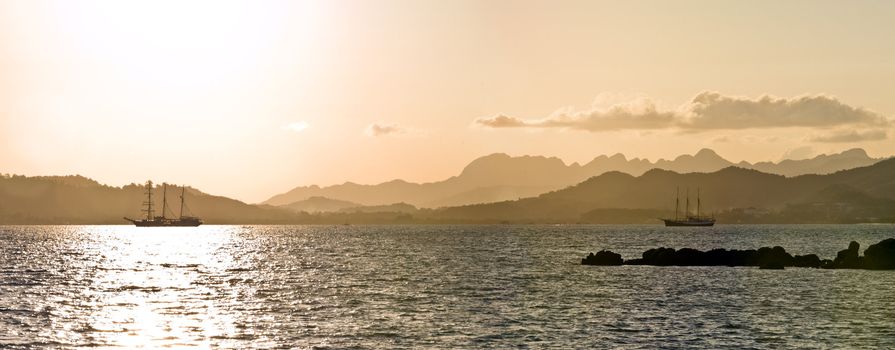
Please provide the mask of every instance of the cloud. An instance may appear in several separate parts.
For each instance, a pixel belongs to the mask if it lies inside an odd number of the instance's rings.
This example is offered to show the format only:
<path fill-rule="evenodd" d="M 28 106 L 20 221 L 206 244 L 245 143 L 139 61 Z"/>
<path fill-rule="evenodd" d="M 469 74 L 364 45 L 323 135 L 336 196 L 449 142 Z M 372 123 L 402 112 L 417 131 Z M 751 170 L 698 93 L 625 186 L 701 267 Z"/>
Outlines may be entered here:
<path fill-rule="evenodd" d="M 826 95 L 802 96 L 791 98 L 779 98 L 766 95 L 755 99 L 727 96 L 714 92 L 703 92 L 674 110 L 661 110 L 649 99 L 639 98 L 627 103 L 622 103 L 603 108 L 597 107 L 582 111 L 568 109 L 559 111 L 545 118 L 528 120 L 502 115 L 476 119 L 475 125 L 492 128 L 554 128 L 583 130 L 593 132 L 627 130 L 653 130 L 670 129 L 688 132 L 716 130 L 763 129 L 796 127 L 819 128 L 829 128 L 845 126 L 881 127 L 893 124 L 890 120 L 874 111 L 848 105 Z"/>
<path fill-rule="evenodd" d="M 421 136 L 425 133 L 417 129 L 404 127 L 397 124 L 373 123 L 368 126 L 364 131 L 364 134 L 371 137 L 390 136 Z"/>
<path fill-rule="evenodd" d="M 827 143 L 844 143 L 864 141 L 882 140 L 887 138 L 887 131 L 880 129 L 872 130 L 859 131 L 853 130 L 839 131 L 828 133 L 829 134 L 815 136 L 810 138 L 809 141 Z"/>
<path fill-rule="evenodd" d="M 283 129 L 292 131 L 296 132 L 300 132 L 303 131 L 309 127 L 308 123 L 304 121 L 296 121 L 298 122 L 293 122 L 288 124 L 283 127 Z"/>
<path fill-rule="evenodd" d="M 680 126 L 689 129 L 747 129 L 793 127 L 829 127 L 845 125 L 867 125 L 882 126 L 890 123 L 887 119 L 876 113 L 862 108 L 849 106 L 832 97 L 822 95 L 797 97 L 790 99 L 773 97 L 766 95 L 756 99 L 725 96 L 715 92 L 703 92 L 696 96 L 684 109 Z"/>
<path fill-rule="evenodd" d="M 595 132 L 596 131 L 641 130 L 663 129 L 674 123 L 676 117 L 673 112 L 663 112 L 658 110 L 653 102 L 647 99 L 639 99 L 629 103 L 617 104 L 605 109 L 594 109 L 576 112 L 570 109 L 561 110 L 544 119 L 527 121 L 503 115 L 490 118 L 478 118 L 475 123 L 482 126 L 494 128 L 513 127 L 548 128 L 561 128 L 576 129 Z"/>
<path fill-rule="evenodd" d="M 791 149 L 789 149 L 782 155 L 780 160 L 798 160 L 807 159 L 813 157 L 816 153 L 813 147 L 809 146 L 804 146 Z"/>
<path fill-rule="evenodd" d="M 526 122 L 517 118 L 505 116 L 506 115 L 499 115 L 489 118 L 480 118 L 475 121 L 475 123 L 485 127 L 498 128 L 523 127 L 530 126 Z"/>

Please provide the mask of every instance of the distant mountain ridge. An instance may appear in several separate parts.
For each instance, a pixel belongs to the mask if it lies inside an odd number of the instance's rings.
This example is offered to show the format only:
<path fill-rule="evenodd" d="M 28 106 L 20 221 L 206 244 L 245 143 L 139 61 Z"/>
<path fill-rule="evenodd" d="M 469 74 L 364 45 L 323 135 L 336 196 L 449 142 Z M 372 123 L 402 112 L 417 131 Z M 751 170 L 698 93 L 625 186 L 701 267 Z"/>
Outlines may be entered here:
<path fill-rule="evenodd" d="M 302 201 L 295 202 L 278 207 L 291 210 L 295 212 L 302 212 L 314 214 L 317 213 L 332 213 L 336 212 L 351 213 L 361 212 L 364 213 L 379 213 L 383 212 L 400 213 L 411 213 L 417 211 L 415 207 L 409 204 L 403 203 L 395 203 L 387 205 L 364 206 L 357 203 L 346 201 L 336 200 L 323 197 L 312 197 Z"/>
<path fill-rule="evenodd" d="M 397 202 L 389 205 L 352 207 L 314 214 L 292 208 L 248 204 L 224 197 L 209 195 L 188 187 L 187 198 L 190 210 L 210 224 L 320 224 L 481 223 L 627 223 L 660 224 L 656 218 L 673 214 L 675 189 L 680 187 L 682 194 L 689 188 L 692 199 L 696 188 L 701 189 L 703 213 L 718 212 L 720 223 L 826 223 L 895 222 L 895 159 L 886 159 L 875 164 L 823 175 L 804 175 L 789 177 L 731 166 L 714 172 L 681 174 L 670 170 L 652 169 L 639 176 L 610 171 L 565 188 L 518 200 L 432 209 L 416 208 L 410 204 Z M 121 187 L 105 186 L 82 176 L 38 177 L 0 175 L 0 224 L 126 224 L 121 217 L 139 215 L 144 189 L 142 185 L 132 184 Z M 302 204 L 347 206 L 355 204 L 317 198 Z M 169 208 L 176 213 L 180 207 L 178 201 L 169 201 Z M 158 209 L 161 189 L 157 187 L 154 198 Z"/>
<path fill-rule="evenodd" d="M 777 163 L 769 162 L 758 162 L 754 164 L 750 164 L 746 162 L 740 162 L 736 166 L 757 170 L 768 173 L 773 173 L 788 176 L 795 176 L 809 174 L 826 174 L 849 169 L 871 165 L 886 158 L 872 158 L 868 156 L 865 150 L 859 149 L 851 149 L 837 154 L 827 155 L 820 155 L 810 159 L 800 160 L 783 160 Z"/>
<path fill-rule="evenodd" d="M 811 222 L 823 219 L 834 221 L 831 216 L 847 216 L 852 221 L 863 218 L 870 222 L 877 221 L 890 222 L 895 219 L 895 159 L 888 159 L 869 166 L 856 168 L 825 175 L 804 175 L 789 177 L 731 166 L 711 173 L 680 173 L 659 169 L 650 170 L 638 177 L 620 172 L 608 172 L 567 188 L 533 197 L 511 201 L 444 208 L 437 210 L 435 215 L 445 221 L 484 222 L 578 222 L 590 212 L 602 210 L 648 210 L 665 215 L 674 211 L 676 188 L 681 190 L 681 211 L 684 211 L 684 191 L 690 189 L 691 210 L 695 210 L 695 190 L 700 188 L 704 214 L 714 211 L 728 211 L 739 208 L 756 208 L 780 211 L 787 222 Z M 655 217 L 646 217 L 647 222 L 659 223 Z"/>
<path fill-rule="evenodd" d="M 529 156 L 512 157 L 506 154 L 498 153 L 478 158 L 469 163 L 458 175 L 442 181 L 420 184 L 397 180 L 374 185 L 363 185 L 349 182 L 344 184 L 322 187 L 316 185 L 297 187 L 285 193 L 274 196 L 262 203 L 277 206 L 305 200 L 314 197 L 323 197 L 334 200 L 355 202 L 364 205 L 381 205 L 404 202 L 423 208 L 444 207 L 503 201 L 535 196 L 579 183 L 591 177 L 614 171 L 639 176 L 652 169 L 662 169 L 680 173 L 703 172 L 713 172 L 732 166 L 791 177 L 806 174 L 827 174 L 842 170 L 871 165 L 883 159 L 870 157 L 863 149 L 852 149 L 836 154 L 820 155 L 810 159 L 751 163 L 745 162 L 733 163 L 723 158 L 711 149 L 703 149 L 692 155 L 681 155 L 672 160 L 659 159 L 655 162 L 638 158 L 629 159 L 620 153 L 610 156 L 602 155 L 583 165 L 576 163 L 567 165 L 557 157 Z"/>
<path fill-rule="evenodd" d="M 336 212 L 344 209 L 362 206 L 360 204 L 348 201 L 336 200 L 318 196 L 314 196 L 307 199 L 280 206 L 280 207 L 289 209 L 298 212 L 316 213 L 329 212 Z"/>

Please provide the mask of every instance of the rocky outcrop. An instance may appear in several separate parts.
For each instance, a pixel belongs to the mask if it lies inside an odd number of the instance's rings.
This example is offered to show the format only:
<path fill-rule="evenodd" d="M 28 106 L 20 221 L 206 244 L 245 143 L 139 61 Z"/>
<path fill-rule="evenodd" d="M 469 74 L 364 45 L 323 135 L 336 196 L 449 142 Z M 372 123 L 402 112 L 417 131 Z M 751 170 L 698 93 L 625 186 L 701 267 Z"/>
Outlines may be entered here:
<path fill-rule="evenodd" d="M 824 268 L 847 269 L 853 269 L 862 268 L 863 264 L 863 258 L 859 254 L 859 250 L 860 246 L 858 242 L 852 241 L 847 249 L 838 252 L 836 258 L 829 264 L 823 266 Z"/>
<path fill-rule="evenodd" d="M 864 253 L 863 268 L 877 270 L 888 270 L 895 269 L 895 239 L 890 238 L 869 246 Z"/>
<path fill-rule="evenodd" d="M 623 260 L 621 255 L 610 251 L 602 250 L 595 254 L 591 253 L 585 258 L 581 262 L 582 265 L 593 265 L 608 266 L 623 265 Z"/>
<path fill-rule="evenodd" d="M 895 239 L 890 238 L 868 247 L 863 257 L 859 255 L 860 244 L 856 242 L 851 242 L 848 248 L 839 252 L 834 260 L 822 260 L 816 254 L 800 255 L 792 255 L 779 246 L 771 247 L 763 247 L 756 250 L 737 250 L 715 249 L 707 251 L 702 251 L 690 248 L 675 249 L 663 247 L 650 249 L 642 253 L 642 258 L 623 260 L 621 255 L 607 250 L 602 250 L 596 254 L 591 253 L 581 261 L 581 265 L 594 265 L 603 266 L 626 265 L 677 266 L 756 266 L 762 269 L 782 269 L 786 267 L 824 268 L 835 269 L 875 269 L 880 270 L 895 269 Z"/>
<path fill-rule="evenodd" d="M 771 247 L 765 247 L 755 250 L 737 250 L 715 249 L 705 252 L 690 248 L 684 248 L 677 250 L 670 248 L 656 248 L 645 251 L 640 259 L 633 259 L 623 262 L 629 265 L 682 266 L 779 266 L 793 266 L 798 265 L 808 267 L 819 267 L 819 258 L 816 264 L 810 256 L 802 256 L 794 257 L 779 246 Z"/>
<path fill-rule="evenodd" d="M 806 255 L 797 255 L 794 257 L 792 267 L 799 267 L 818 268 L 822 266 L 823 261 L 815 254 L 810 254 Z"/>

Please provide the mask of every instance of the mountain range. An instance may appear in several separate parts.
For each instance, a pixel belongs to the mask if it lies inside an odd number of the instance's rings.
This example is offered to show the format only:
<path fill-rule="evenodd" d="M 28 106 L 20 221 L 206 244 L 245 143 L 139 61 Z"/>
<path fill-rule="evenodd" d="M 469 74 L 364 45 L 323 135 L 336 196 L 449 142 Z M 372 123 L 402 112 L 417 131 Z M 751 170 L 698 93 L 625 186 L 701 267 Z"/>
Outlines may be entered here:
<path fill-rule="evenodd" d="M 385 212 L 408 213 L 416 212 L 417 208 L 409 204 L 403 203 L 395 203 L 387 205 L 379 205 L 365 206 L 357 203 L 326 198 L 324 197 L 312 197 L 308 199 L 291 203 L 280 207 L 296 212 L 317 213 L 331 213 L 335 212 L 352 213 L 358 212 L 369 213 Z"/>
<path fill-rule="evenodd" d="M 440 220 L 472 222 L 581 222 L 583 217 L 608 210 L 615 211 L 619 209 L 634 210 L 651 215 L 674 215 L 676 195 L 680 193 L 680 211 L 684 213 L 688 192 L 691 212 L 696 210 L 696 191 L 700 193 L 703 213 L 720 212 L 730 215 L 745 209 L 776 215 L 780 222 L 895 222 L 895 159 L 888 159 L 869 166 L 856 168 L 823 175 L 803 175 L 790 177 L 731 166 L 711 173 L 677 173 L 669 170 L 653 169 L 637 177 L 616 171 L 604 173 L 574 186 L 533 197 L 511 201 L 437 209 L 435 214 Z M 657 223 L 654 216 L 639 218 Z"/>
<path fill-rule="evenodd" d="M 318 196 L 314 196 L 307 199 L 298 201 L 285 205 L 279 207 L 284 208 L 297 212 L 317 213 L 328 212 L 336 212 L 350 208 L 361 207 L 362 205 L 354 202 L 332 199 Z"/>
<path fill-rule="evenodd" d="M 870 157 L 863 149 L 853 149 L 830 155 L 820 155 L 810 159 L 750 163 L 744 162 L 734 163 L 723 158 L 710 149 L 703 149 L 692 155 L 681 155 L 672 160 L 659 159 L 655 162 L 638 158 L 629 159 L 620 153 L 610 156 L 602 155 L 583 165 L 577 163 L 567 164 L 557 157 L 529 156 L 513 157 L 501 153 L 493 154 L 473 160 L 457 175 L 442 181 L 426 183 L 413 183 L 401 180 L 395 180 L 375 185 L 363 185 L 350 182 L 338 185 L 320 187 L 316 185 L 297 187 L 285 193 L 273 196 L 263 203 L 276 206 L 287 205 L 317 197 L 366 205 L 380 205 L 403 202 L 422 208 L 433 208 L 497 202 L 535 196 L 577 184 L 591 177 L 610 172 L 618 172 L 639 176 L 652 169 L 660 169 L 683 173 L 700 173 L 713 172 L 732 166 L 790 177 L 807 174 L 827 174 L 842 170 L 871 165 L 883 159 Z"/>
<path fill-rule="evenodd" d="M 367 223 L 658 223 L 656 217 L 674 215 L 675 192 L 680 191 L 682 212 L 688 194 L 693 204 L 698 190 L 704 213 L 717 213 L 720 223 L 752 222 L 800 223 L 823 222 L 895 222 L 895 159 L 886 159 L 873 164 L 823 175 L 808 174 L 790 177 L 731 166 L 712 172 L 678 173 L 670 170 L 652 169 L 638 176 L 615 171 L 606 172 L 574 185 L 527 198 L 492 203 L 425 209 L 419 209 L 407 203 L 359 207 L 352 203 L 316 199 L 306 202 L 324 209 L 308 214 L 308 207 L 287 207 L 248 204 L 224 197 L 211 195 L 189 187 L 186 194 L 187 210 L 211 224 L 322 224 Z M 116 187 L 104 185 L 83 176 L 41 176 L 1 175 L 0 180 L 0 224 L 124 224 L 123 216 L 139 216 L 145 188 L 137 184 Z M 179 200 L 169 200 L 169 215 L 179 212 Z M 156 208 L 161 204 L 161 187 L 155 187 Z M 335 203 L 340 207 L 326 207 Z"/>

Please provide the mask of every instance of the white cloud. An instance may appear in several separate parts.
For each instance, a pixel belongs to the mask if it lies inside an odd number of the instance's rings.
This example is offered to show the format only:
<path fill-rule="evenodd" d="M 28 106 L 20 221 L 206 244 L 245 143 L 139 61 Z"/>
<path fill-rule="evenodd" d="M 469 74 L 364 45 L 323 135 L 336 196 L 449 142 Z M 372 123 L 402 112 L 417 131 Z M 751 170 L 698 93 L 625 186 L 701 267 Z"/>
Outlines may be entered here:
<path fill-rule="evenodd" d="M 526 127 L 530 127 L 535 126 L 520 119 L 503 115 L 497 115 L 497 116 L 486 118 L 480 118 L 475 121 L 476 124 L 487 127 L 496 128 Z"/>
<path fill-rule="evenodd" d="M 364 131 L 364 134 L 371 137 L 392 136 L 398 136 L 413 137 L 424 136 L 424 132 L 418 129 L 405 127 L 392 123 L 377 123 L 379 122 L 370 124 Z"/>
<path fill-rule="evenodd" d="M 873 127 L 877 128 L 891 125 L 892 121 L 876 112 L 860 107 L 853 107 L 827 95 L 800 96 L 787 99 L 765 95 L 755 99 L 722 95 L 715 92 L 702 92 L 686 103 L 673 110 L 661 110 L 651 99 L 639 98 L 626 103 L 617 103 L 608 107 L 595 106 L 588 110 L 576 111 L 569 109 L 559 111 L 545 118 L 527 120 L 504 115 L 476 119 L 474 123 L 480 126 L 492 128 L 553 128 L 591 131 L 644 130 L 671 129 L 689 132 L 713 130 L 769 129 L 774 128 L 802 127 L 824 129 L 843 126 Z M 873 133 L 876 138 L 880 133 Z"/>
<path fill-rule="evenodd" d="M 831 127 L 845 125 L 864 125 L 881 126 L 889 124 L 888 120 L 875 112 L 845 104 L 832 97 L 822 95 L 794 97 L 790 99 L 773 97 L 766 95 L 756 99 L 725 96 L 715 92 L 702 92 L 682 108 L 680 127 L 690 129 L 750 129 L 792 127 Z"/>
<path fill-rule="evenodd" d="M 513 127 L 546 128 L 564 128 L 594 131 L 639 130 L 664 129 L 675 123 L 676 116 L 673 112 L 659 111 L 651 100 L 645 99 L 640 99 L 627 103 L 617 104 L 605 109 L 592 109 L 584 111 L 574 111 L 570 109 L 561 110 L 546 118 L 537 120 L 523 120 L 518 118 L 501 115 L 490 118 L 481 118 L 475 121 L 479 125 L 492 128 Z"/>
<path fill-rule="evenodd" d="M 307 129 L 310 125 L 305 121 L 297 121 L 288 124 L 283 127 L 283 129 L 292 131 L 297 132 L 301 132 Z"/>

